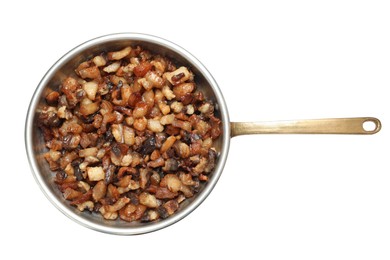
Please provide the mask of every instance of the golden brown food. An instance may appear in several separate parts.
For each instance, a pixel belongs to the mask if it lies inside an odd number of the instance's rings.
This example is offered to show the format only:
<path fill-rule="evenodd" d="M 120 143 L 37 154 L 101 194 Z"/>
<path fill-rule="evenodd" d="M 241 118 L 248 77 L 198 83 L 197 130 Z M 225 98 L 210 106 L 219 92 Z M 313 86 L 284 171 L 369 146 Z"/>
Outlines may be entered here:
<path fill-rule="evenodd" d="M 221 135 L 221 120 L 215 115 L 213 102 L 204 98 L 203 93 L 198 90 L 191 69 L 183 66 L 177 67 L 172 61 L 143 49 L 139 46 L 133 48 L 129 46 L 123 49 L 101 54 L 79 64 L 75 70 L 77 77 L 71 76 L 64 79 L 58 90 L 50 92 L 46 97 L 46 105 L 39 113 L 39 125 L 49 151 L 44 156 L 55 175 L 54 180 L 66 200 L 80 211 L 86 210 L 102 215 L 105 219 L 114 220 L 119 218 L 125 221 L 152 221 L 172 215 L 180 208 L 180 204 L 197 193 L 202 182 L 206 182 L 216 163 L 217 153 L 213 146 L 213 141 Z"/>

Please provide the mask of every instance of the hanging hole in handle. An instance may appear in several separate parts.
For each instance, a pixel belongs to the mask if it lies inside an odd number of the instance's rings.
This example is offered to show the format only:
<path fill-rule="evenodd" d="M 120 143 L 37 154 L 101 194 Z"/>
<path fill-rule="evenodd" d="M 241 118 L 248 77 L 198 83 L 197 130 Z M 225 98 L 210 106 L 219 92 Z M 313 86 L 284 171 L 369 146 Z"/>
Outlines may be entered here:
<path fill-rule="evenodd" d="M 363 126 L 364 131 L 368 132 L 372 132 L 376 130 L 378 126 L 376 122 L 370 120 L 366 120 L 368 121 L 363 122 L 362 128 Z"/>

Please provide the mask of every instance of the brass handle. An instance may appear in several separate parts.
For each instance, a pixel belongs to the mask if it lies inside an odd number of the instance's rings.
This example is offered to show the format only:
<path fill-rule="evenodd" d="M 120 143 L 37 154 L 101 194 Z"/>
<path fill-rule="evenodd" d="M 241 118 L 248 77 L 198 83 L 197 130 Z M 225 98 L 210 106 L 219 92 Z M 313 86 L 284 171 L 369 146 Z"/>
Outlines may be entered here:
<path fill-rule="evenodd" d="M 231 122 L 231 137 L 240 135 L 259 134 L 374 134 L 380 131 L 381 127 L 381 123 L 379 119 L 371 117 L 360 117 L 356 118 L 344 118 L 322 119 L 299 120 L 283 121 L 259 122 Z M 368 128 L 365 124 L 373 126 L 372 128 Z"/>

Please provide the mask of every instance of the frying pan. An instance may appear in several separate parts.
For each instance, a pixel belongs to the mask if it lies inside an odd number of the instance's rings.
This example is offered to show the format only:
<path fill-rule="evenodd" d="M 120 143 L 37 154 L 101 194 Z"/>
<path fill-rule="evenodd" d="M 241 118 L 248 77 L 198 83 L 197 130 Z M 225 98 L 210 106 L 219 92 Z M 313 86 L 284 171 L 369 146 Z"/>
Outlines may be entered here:
<path fill-rule="evenodd" d="M 180 220 L 189 214 L 203 202 L 213 189 L 221 175 L 227 158 L 231 137 L 250 134 L 360 134 L 365 135 L 374 134 L 380 131 L 382 125 L 378 119 L 370 117 L 300 120 L 273 122 L 230 122 L 227 106 L 220 89 L 209 71 L 190 53 L 174 43 L 161 38 L 149 35 L 133 33 L 121 33 L 103 36 L 86 42 L 74 48 L 58 60 L 46 73 L 35 90 L 28 109 L 25 126 L 25 143 L 27 156 L 35 179 L 42 191 L 55 207 L 72 220 L 89 228 L 106 233 L 122 235 L 133 235 L 155 231 L 168 226 Z M 204 93 L 206 97 L 215 103 L 215 113 L 222 121 L 222 135 L 213 143 L 218 153 L 218 157 L 214 171 L 209 177 L 209 181 L 203 184 L 198 194 L 182 203 L 179 210 L 169 218 L 149 223 L 129 223 L 121 220 L 113 221 L 104 220 L 100 215 L 80 212 L 66 201 L 52 180 L 53 175 L 43 156 L 46 150 L 43 138 L 37 126 L 38 112 L 45 103 L 44 99 L 47 94 L 56 89 L 64 78 L 70 75 L 74 75 L 74 68 L 83 61 L 105 51 L 117 50 L 130 45 L 140 45 L 153 52 L 165 56 L 179 64 L 189 67 L 193 71 L 198 88 Z M 366 124 L 371 124 L 371 129 L 366 128 Z"/>

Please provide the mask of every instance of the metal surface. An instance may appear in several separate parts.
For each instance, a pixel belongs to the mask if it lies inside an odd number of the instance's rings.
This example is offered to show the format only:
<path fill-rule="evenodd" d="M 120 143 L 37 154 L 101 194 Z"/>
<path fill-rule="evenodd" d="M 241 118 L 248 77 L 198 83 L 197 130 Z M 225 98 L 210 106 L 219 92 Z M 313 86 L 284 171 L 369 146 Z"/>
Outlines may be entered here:
<path fill-rule="evenodd" d="M 186 216 L 201 204 L 214 188 L 223 170 L 228 154 L 231 136 L 250 134 L 297 133 L 306 134 L 311 133 L 372 134 L 378 132 L 381 127 L 380 120 L 373 118 L 358 118 L 307 120 L 275 122 L 251 123 L 230 123 L 227 107 L 221 92 L 216 82 L 208 71 L 197 59 L 184 49 L 173 43 L 157 37 L 148 35 L 131 33 L 109 35 L 93 39 L 78 46 L 66 54 L 53 65 L 45 75 L 37 87 L 31 100 L 26 119 L 25 128 L 25 142 L 27 154 L 34 178 L 45 195 L 60 211 L 71 219 L 89 228 L 106 233 L 122 235 L 135 235 L 155 231 L 173 224 Z M 114 51 L 129 45 L 140 45 L 154 52 L 165 56 L 182 65 L 190 67 L 196 76 L 195 78 L 198 88 L 210 99 L 216 103 L 215 112 L 222 120 L 222 135 L 213 143 L 219 155 L 215 168 L 208 181 L 201 189 L 197 195 L 183 203 L 175 214 L 166 219 L 150 223 L 129 223 L 121 220 L 107 221 L 99 214 L 91 214 L 84 212 L 80 212 L 74 207 L 70 206 L 68 201 L 64 200 L 61 193 L 53 182 L 54 173 L 50 171 L 49 167 L 42 155 L 47 152 L 43 138 L 37 126 L 37 113 L 45 104 L 44 97 L 52 90 L 57 90 L 61 82 L 66 76 L 74 75 L 74 70 L 79 63 L 104 51 Z M 366 131 L 361 127 L 364 121 L 370 121 L 375 123 L 375 129 L 371 131 Z"/>
<path fill-rule="evenodd" d="M 257 134 L 367 134 L 374 134 L 380 131 L 381 127 L 381 123 L 377 118 L 367 117 L 360 117 L 356 118 L 344 118 L 322 119 L 299 120 L 283 121 L 259 122 L 231 122 L 231 135 L 232 137 L 240 135 Z M 372 130 L 367 129 L 363 126 L 366 122 L 370 122 L 375 125 Z"/>
<path fill-rule="evenodd" d="M 149 35 L 130 33 L 103 36 L 84 43 L 67 53 L 50 68 L 37 87 L 32 98 L 27 114 L 25 128 L 25 142 L 27 154 L 34 177 L 45 195 L 59 210 L 71 219 L 89 228 L 106 233 L 125 235 L 141 234 L 154 231 L 168 226 L 182 219 L 200 205 L 213 189 L 221 174 L 227 158 L 230 141 L 230 127 L 227 108 L 221 92 L 216 82 L 208 71 L 197 59 L 184 49 L 166 40 Z M 222 118 L 222 134 L 215 144 L 217 150 L 219 154 L 215 169 L 208 182 L 203 186 L 198 194 L 182 204 L 178 212 L 166 219 L 150 223 L 129 223 L 121 220 L 111 221 L 104 220 L 100 214 L 91 214 L 84 212 L 80 212 L 74 207 L 70 206 L 68 201 L 64 199 L 52 180 L 54 175 L 42 155 L 46 152 L 43 138 L 37 127 L 37 112 L 45 103 L 44 98 L 50 89 L 58 89 L 60 83 L 66 76 L 74 74 L 75 67 L 84 60 L 105 51 L 117 50 L 128 45 L 140 45 L 156 53 L 161 54 L 185 66 L 189 66 L 196 76 L 195 80 L 199 89 L 203 91 L 208 98 L 213 100 L 217 105 L 216 114 Z"/>

